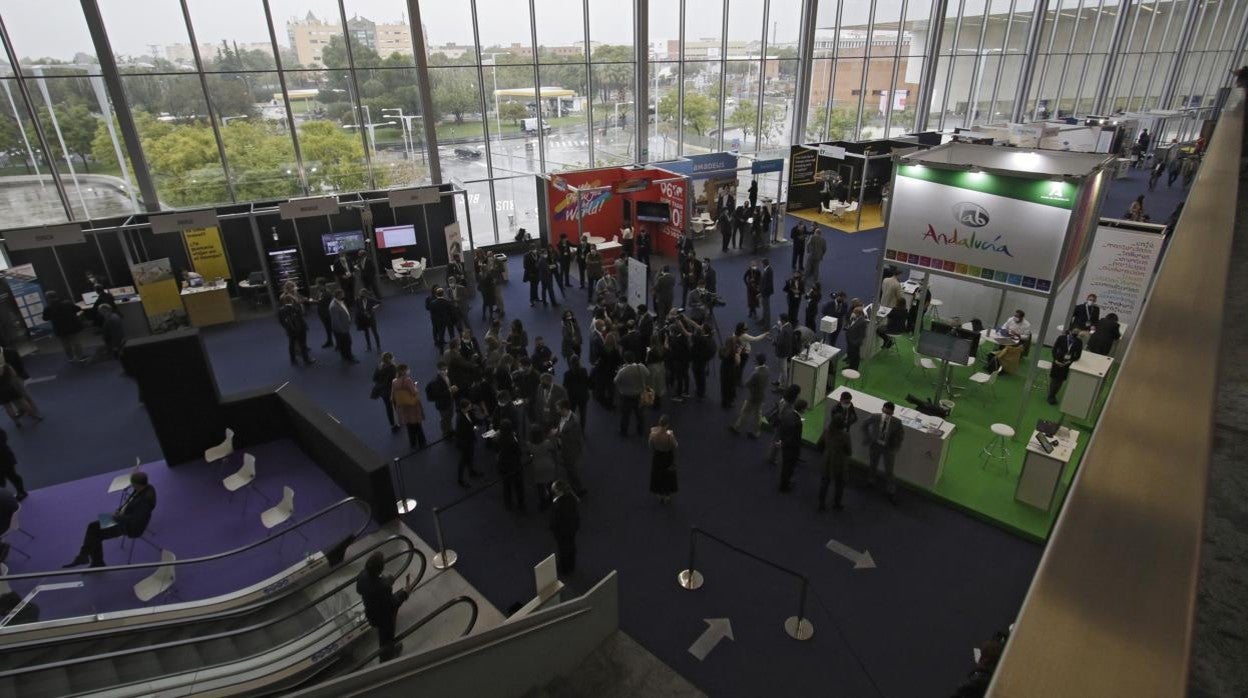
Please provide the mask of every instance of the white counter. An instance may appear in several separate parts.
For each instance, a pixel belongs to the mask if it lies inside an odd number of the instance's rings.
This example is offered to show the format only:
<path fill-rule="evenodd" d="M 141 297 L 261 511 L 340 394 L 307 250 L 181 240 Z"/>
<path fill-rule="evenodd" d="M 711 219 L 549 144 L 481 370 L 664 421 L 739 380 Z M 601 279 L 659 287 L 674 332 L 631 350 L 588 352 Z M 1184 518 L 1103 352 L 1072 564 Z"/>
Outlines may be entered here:
<path fill-rule="evenodd" d="M 895 458 L 894 476 L 929 489 L 934 487 L 940 478 L 947 458 L 949 441 L 956 425 L 946 420 L 921 414 L 912 408 L 897 404 L 894 415 L 898 417 L 906 429 L 901 446 Z M 869 454 L 862 428 L 867 417 L 882 411 L 884 399 L 850 388 L 837 387 L 827 397 L 829 409 L 838 401 L 841 392 L 849 392 L 858 415 L 859 420 L 851 432 L 851 453 L 854 458 L 864 463 L 869 463 Z"/>
<path fill-rule="evenodd" d="M 1105 380 L 1113 363 L 1113 358 L 1093 353 L 1085 350 L 1078 361 L 1071 364 L 1069 376 L 1065 384 L 1060 408 L 1062 412 L 1078 419 L 1085 420 L 1090 416 Z"/>
<path fill-rule="evenodd" d="M 1081 432 L 1061 426 L 1055 434 L 1057 442 L 1051 453 L 1046 453 L 1043 448 L 1036 440 L 1038 433 L 1034 430 L 1026 445 L 1026 454 L 1016 488 L 1015 499 L 1024 503 L 1046 511 L 1050 509 L 1057 492 L 1063 471 L 1073 456 Z"/>
<path fill-rule="evenodd" d="M 804 358 L 800 355 L 791 361 L 789 382 L 799 386 L 801 390 L 800 397 L 806 400 L 810 409 L 820 405 L 825 397 L 829 374 L 835 375 L 836 359 L 842 351 L 838 348 L 818 343 L 810 344 L 809 354 Z"/>

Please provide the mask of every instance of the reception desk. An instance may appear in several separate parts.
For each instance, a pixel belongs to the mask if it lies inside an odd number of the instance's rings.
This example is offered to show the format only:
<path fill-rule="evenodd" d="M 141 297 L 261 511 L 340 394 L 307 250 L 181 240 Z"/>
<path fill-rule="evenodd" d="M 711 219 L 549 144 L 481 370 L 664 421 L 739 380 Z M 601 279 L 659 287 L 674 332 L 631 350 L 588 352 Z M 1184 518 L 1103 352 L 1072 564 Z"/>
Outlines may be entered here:
<path fill-rule="evenodd" d="M 1071 364 L 1068 378 L 1066 382 L 1060 408 L 1063 413 L 1084 421 L 1092 414 L 1096 401 L 1113 362 L 1112 357 L 1104 356 L 1085 350 L 1078 361 Z"/>
<path fill-rule="evenodd" d="M 826 394 L 829 374 L 835 375 L 836 359 L 842 351 L 838 348 L 818 343 L 810 344 L 809 352 L 805 356 L 800 355 L 790 361 L 790 370 L 789 383 L 798 385 L 801 390 L 800 397 L 806 400 L 809 408 L 814 408 L 823 402 Z"/>
<path fill-rule="evenodd" d="M 894 416 L 900 418 L 905 430 L 901 447 L 896 455 L 894 473 L 896 477 L 928 489 L 934 488 L 940 478 L 947 459 L 950 438 L 955 428 L 954 424 L 936 417 L 924 415 L 908 407 L 896 405 Z M 884 399 L 849 388 L 838 387 L 827 396 L 829 410 L 837 402 L 842 392 L 849 392 L 858 415 L 858 421 L 851 433 L 851 453 L 854 459 L 869 464 L 869 452 L 862 427 L 867 418 L 882 411 Z"/>
<path fill-rule="evenodd" d="M 1052 447 L 1052 452 L 1046 452 L 1036 440 L 1038 432 L 1034 431 L 1027 443 L 1025 458 L 1016 488 L 1015 500 L 1046 511 L 1051 508 L 1064 470 L 1072 457 L 1080 432 L 1061 426 L 1054 435 L 1057 444 Z"/>
<path fill-rule="evenodd" d="M 181 291 L 181 298 L 191 326 L 202 327 L 231 322 L 235 319 L 226 281 L 221 281 L 214 284 L 193 288 L 186 288 Z"/>

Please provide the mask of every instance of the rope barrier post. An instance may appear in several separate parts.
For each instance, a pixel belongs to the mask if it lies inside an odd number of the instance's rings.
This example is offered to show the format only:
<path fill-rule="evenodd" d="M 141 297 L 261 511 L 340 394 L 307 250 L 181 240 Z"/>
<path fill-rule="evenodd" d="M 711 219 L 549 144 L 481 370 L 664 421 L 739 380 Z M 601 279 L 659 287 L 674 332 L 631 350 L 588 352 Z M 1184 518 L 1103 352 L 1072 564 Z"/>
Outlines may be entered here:
<path fill-rule="evenodd" d="M 400 514 L 408 514 L 415 510 L 418 504 L 417 499 L 406 497 L 406 490 L 405 479 L 402 472 L 402 458 L 393 458 L 393 466 L 397 483 L 399 497 L 396 502 L 396 508 Z"/>
<path fill-rule="evenodd" d="M 697 590 L 704 584 L 704 575 L 695 569 L 695 551 L 696 535 L 698 531 L 696 527 L 691 529 L 689 548 L 689 559 L 688 568 L 683 570 L 678 573 L 678 584 L 683 588 L 687 590 Z"/>
<path fill-rule="evenodd" d="M 800 593 L 798 615 L 787 618 L 784 624 L 785 632 L 794 639 L 804 641 L 813 637 L 814 631 L 813 625 L 808 618 L 804 617 L 804 610 L 806 601 L 808 582 L 807 578 L 801 577 L 802 583 Z"/>
<path fill-rule="evenodd" d="M 446 548 L 440 523 L 440 510 L 436 507 L 433 511 L 437 544 L 439 552 L 436 553 L 433 558 L 433 565 L 436 569 L 443 570 L 453 567 L 457 561 L 458 557 L 456 552 Z"/>

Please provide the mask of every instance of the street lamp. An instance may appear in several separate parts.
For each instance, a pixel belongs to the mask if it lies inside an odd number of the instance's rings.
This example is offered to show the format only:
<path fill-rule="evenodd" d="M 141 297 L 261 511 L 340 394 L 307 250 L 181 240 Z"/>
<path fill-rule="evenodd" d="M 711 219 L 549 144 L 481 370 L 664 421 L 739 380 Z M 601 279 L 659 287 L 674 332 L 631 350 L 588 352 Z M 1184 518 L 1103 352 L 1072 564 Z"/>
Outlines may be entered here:
<path fill-rule="evenodd" d="M 393 121 L 372 122 L 370 108 L 366 105 L 362 105 L 358 108 L 363 110 L 365 119 L 363 124 L 349 124 L 343 125 L 343 129 L 350 129 L 364 127 L 366 131 L 369 149 L 372 154 L 376 155 L 375 134 L 375 130 L 378 126 L 397 125 L 397 123 Z"/>

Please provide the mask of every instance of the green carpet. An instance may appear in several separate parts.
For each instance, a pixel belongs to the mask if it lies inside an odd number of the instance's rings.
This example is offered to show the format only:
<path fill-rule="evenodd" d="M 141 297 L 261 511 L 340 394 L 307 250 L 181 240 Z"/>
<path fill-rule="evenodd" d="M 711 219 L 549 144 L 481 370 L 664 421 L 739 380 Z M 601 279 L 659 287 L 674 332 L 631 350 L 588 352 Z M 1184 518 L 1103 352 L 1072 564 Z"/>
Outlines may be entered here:
<path fill-rule="evenodd" d="M 933 490 L 902 482 L 912 489 L 927 492 L 964 510 L 1025 537 L 1040 541 L 1046 540 L 1086 447 L 1094 423 L 1102 409 L 1117 368 L 1115 363 L 1088 422 L 1081 422 L 1067 417 L 1062 424 L 1080 432 L 1077 449 L 1063 474 L 1051 511 L 1043 511 L 1014 500 L 1014 493 L 1025 453 L 1025 443 L 1038 419 L 1058 420 L 1061 416 L 1059 409 L 1046 403 L 1047 374 L 1038 379 L 1039 386 L 1025 397 L 1025 411 L 1014 442 L 1009 443 L 1008 475 L 996 464 L 986 471 L 981 468 L 980 452 L 992 438 L 989 425 L 996 422 L 1014 425 L 1020 404 L 1024 376 L 1002 374 L 990 390 L 976 384 L 962 391 L 949 418 L 957 426 L 951 437 L 947 459 L 941 478 Z M 909 338 L 902 338 L 897 345 L 900 356 L 883 351 L 861 365 L 862 381 L 855 389 L 909 406 L 906 394 L 929 398 L 934 393 L 917 368 L 912 372 L 913 352 Z M 827 402 L 807 413 L 803 436 L 812 445 L 820 436 Z M 966 386 L 973 369 L 953 369 L 952 377 L 955 386 Z M 1050 358 L 1050 349 L 1042 348 L 1042 358 Z"/>

